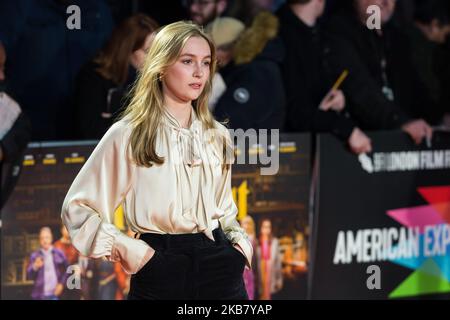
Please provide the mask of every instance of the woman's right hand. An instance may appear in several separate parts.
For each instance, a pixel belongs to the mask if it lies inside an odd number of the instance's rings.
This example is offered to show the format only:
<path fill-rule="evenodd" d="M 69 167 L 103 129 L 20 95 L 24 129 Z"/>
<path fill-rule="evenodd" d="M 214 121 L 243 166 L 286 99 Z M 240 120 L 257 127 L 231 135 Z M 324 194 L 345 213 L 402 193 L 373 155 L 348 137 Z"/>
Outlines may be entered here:
<path fill-rule="evenodd" d="M 141 265 L 136 272 L 137 273 L 142 270 L 143 267 L 146 266 L 155 255 L 156 251 L 152 248 L 151 249 L 150 245 L 143 259 L 142 260 Z"/>

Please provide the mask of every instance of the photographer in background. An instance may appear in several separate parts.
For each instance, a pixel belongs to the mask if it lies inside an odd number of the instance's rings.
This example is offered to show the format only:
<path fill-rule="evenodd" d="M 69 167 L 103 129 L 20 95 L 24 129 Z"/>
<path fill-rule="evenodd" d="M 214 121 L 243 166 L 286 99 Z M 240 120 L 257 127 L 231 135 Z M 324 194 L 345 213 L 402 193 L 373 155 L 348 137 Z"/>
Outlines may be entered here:
<path fill-rule="evenodd" d="M 425 138 L 430 140 L 432 136 L 432 129 L 425 118 L 426 110 L 432 106 L 432 101 L 425 86 L 421 81 L 412 63 L 410 44 L 402 29 L 398 25 L 393 17 L 396 9 L 396 0 L 351 0 L 352 5 L 336 13 L 330 20 L 327 30 L 335 40 L 334 44 L 333 67 L 339 70 L 347 69 L 350 73 L 342 88 L 347 100 L 352 117 L 363 130 L 392 130 L 400 129 L 407 133 L 416 144 L 420 144 Z M 380 7 L 381 29 L 369 29 L 366 24 L 368 17 L 367 8 L 373 5 Z"/>

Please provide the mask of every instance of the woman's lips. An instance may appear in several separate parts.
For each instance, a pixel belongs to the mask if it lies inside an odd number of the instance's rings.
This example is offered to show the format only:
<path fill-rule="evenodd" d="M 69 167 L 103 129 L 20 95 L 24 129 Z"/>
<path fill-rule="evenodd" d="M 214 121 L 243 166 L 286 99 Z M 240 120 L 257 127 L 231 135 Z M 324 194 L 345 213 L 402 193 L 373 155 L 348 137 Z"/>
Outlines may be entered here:
<path fill-rule="evenodd" d="M 197 90 L 198 90 L 202 88 L 202 84 L 190 84 L 189 86 L 194 89 Z"/>

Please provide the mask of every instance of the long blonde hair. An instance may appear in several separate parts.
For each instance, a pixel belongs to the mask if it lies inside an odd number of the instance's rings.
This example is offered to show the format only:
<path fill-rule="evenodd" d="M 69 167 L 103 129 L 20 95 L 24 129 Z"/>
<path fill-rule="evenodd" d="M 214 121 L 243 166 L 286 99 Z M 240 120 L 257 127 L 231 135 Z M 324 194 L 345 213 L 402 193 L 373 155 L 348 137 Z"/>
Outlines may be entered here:
<path fill-rule="evenodd" d="M 214 44 L 201 28 L 192 22 L 181 21 L 167 25 L 156 34 L 145 60 L 144 66 L 140 72 L 131 92 L 131 102 L 124 112 L 121 118 L 128 120 L 132 128 L 129 143 L 131 150 L 132 159 L 140 166 L 150 167 L 154 164 L 160 164 L 164 163 L 164 158 L 157 155 L 155 148 L 158 129 L 163 115 L 164 99 L 160 75 L 178 59 L 187 41 L 193 37 L 201 37 L 208 42 L 211 52 L 210 76 L 206 83 L 203 91 L 197 100 L 193 101 L 194 109 L 205 130 L 217 128 L 216 123 L 208 108 L 208 99 L 211 91 L 212 81 L 216 67 L 216 52 Z"/>

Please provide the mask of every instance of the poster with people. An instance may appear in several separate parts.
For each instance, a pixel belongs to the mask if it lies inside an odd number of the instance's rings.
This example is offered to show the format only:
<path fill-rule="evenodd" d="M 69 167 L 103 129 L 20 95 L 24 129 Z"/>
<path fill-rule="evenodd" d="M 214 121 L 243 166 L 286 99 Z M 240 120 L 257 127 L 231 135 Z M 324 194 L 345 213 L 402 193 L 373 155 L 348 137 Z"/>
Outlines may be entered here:
<path fill-rule="evenodd" d="M 126 273 L 118 262 L 114 263 L 101 259 L 92 259 L 82 255 L 72 245 L 68 232 L 61 222 L 60 212 L 64 197 L 74 178 L 95 147 L 96 142 L 73 142 L 69 143 L 40 143 L 30 144 L 23 158 L 23 170 L 15 190 L 2 211 L 2 298 L 9 299 L 90 300 L 117 300 L 126 299 L 129 288 L 130 275 Z M 309 183 L 310 175 L 309 135 L 281 135 L 279 146 L 279 167 L 277 173 L 272 175 L 261 175 L 261 164 L 237 163 L 233 165 L 232 187 L 234 199 L 239 210 L 238 220 L 250 238 L 254 247 L 252 268 L 244 271 L 244 280 L 249 298 L 253 300 L 286 299 L 302 299 L 306 297 L 307 287 L 309 223 L 308 218 Z M 115 225 L 123 232 L 134 238 L 134 232 L 128 228 L 122 205 L 115 212 Z M 243 148 L 236 146 L 236 154 L 258 154 L 268 147 L 247 145 Z"/>

